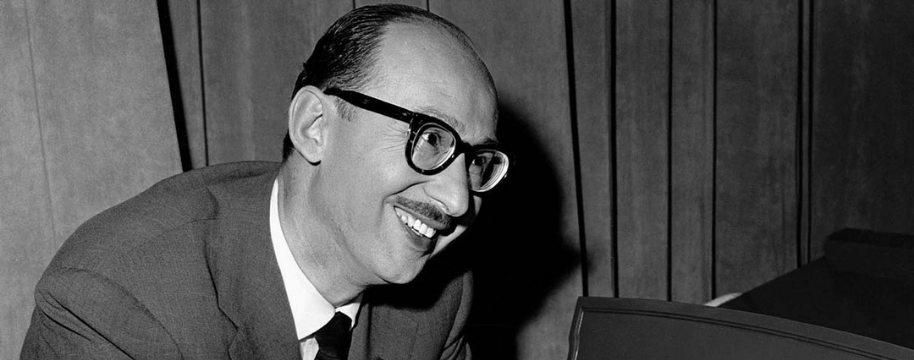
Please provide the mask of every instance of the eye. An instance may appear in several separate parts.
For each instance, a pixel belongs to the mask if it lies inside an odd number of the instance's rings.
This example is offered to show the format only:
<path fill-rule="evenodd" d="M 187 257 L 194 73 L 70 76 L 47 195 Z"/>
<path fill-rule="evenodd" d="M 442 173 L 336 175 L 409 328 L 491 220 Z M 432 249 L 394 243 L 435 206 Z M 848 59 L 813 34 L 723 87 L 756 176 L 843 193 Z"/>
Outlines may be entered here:
<path fill-rule="evenodd" d="M 485 156 L 475 156 L 472 160 L 470 165 L 474 167 L 485 168 L 489 162 L 489 158 Z"/>
<path fill-rule="evenodd" d="M 417 137 L 415 150 L 429 155 L 433 154 L 450 153 L 450 152 L 454 146 L 454 137 L 444 129 L 436 126 L 427 126 L 422 128 Z"/>
<path fill-rule="evenodd" d="M 483 154 L 478 154 L 469 161 L 468 166 L 468 171 L 472 174 L 476 175 L 480 175 L 484 174 L 487 170 L 489 166 L 490 161 L 490 157 Z"/>
<path fill-rule="evenodd" d="M 422 140 L 427 144 L 433 147 L 439 147 L 441 142 L 441 137 L 437 132 L 429 131 L 425 131 L 421 136 Z"/>

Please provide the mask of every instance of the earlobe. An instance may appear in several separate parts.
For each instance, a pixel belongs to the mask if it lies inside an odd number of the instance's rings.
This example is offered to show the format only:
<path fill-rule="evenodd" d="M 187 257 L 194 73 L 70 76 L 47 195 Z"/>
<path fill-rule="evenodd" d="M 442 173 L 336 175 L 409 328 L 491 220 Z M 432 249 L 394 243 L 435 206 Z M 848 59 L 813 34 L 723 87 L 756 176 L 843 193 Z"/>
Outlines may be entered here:
<path fill-rule="evenodd" d="M 325 116 L 322 100 L 322 91 L 312 86 L 305 86 L 295 95 L 290 105 L 289 112 L 289 135 L 296 152 L 300 153 L 309 163 L 316 164 L 322 160 L 325 138 L 324 120 Z"/>

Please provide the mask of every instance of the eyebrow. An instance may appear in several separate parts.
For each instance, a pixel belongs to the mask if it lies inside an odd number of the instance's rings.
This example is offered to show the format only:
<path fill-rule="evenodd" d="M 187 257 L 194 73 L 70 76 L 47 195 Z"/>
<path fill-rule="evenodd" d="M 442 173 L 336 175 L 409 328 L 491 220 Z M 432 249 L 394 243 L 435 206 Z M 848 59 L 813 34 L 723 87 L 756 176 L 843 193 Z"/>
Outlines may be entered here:
<path fill-rule="evenodd" d="M 434 108 L 430 107 L 419 107 L 415 112 L 431 116 L 443 121 L 452 127 L 459 132 L 465 132 L 466 128 L 464 124 L 458 121 L 454 118 Z"/>
<path fill-rule="evenodd" d="M 466 133 L 466 127 L 464 123 L 458 121 L 453 117 L 438 110 L 432 107 L 418 107 L 414 112 L 433 117 L 445 122 L 452 127 L 459 133 Z M 476 146 L 482 145 L 483 146 L 497 146 L 499 142 L 495 139 L 490 137 L 486 137 L 478 144 L 470 144 Z"/>

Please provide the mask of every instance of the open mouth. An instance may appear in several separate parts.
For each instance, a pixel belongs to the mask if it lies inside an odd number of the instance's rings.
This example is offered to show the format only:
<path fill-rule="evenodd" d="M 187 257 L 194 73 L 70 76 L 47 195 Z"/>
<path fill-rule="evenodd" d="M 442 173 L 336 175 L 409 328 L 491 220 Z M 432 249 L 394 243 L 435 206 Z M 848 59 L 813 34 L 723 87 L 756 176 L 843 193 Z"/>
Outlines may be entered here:
<path fill-rule="evenodd" d="M 398 216 L 403 224 L 409 228 L 418 235 L 423 236 L 430 239 L 436 234 L 437 230 L 429 226 L 423 222 L 412 215 L 398 208 L 395 208 L 395 211 Z"/>

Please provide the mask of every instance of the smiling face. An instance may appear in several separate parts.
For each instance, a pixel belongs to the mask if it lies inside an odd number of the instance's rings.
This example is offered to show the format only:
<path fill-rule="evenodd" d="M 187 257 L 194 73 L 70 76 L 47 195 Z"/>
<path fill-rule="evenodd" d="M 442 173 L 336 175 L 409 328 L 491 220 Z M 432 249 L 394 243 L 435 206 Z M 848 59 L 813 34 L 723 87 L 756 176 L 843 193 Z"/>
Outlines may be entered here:
<path fill-rule="evenodd" d="M 468 191 L 465 156 L 461 155 L 444 171 L 430 176 L 419 174 L 408 165 L 405 155 L 409 129 L 406 123 L 349 105 L 352 119 L 328 118 L 326 143 L 310 198 L 323 214 L 321 220 L 338 246 L 340 260 L 350 269 L 350 278 L 366 285 L 386 283 L 405 283 L 416 277 L 431 256 L 440 252 L 467 229 L 480 209 L 482 199 Z M 436 28 L 412 24 L 391 24 L 386 28 L 377 55 L 373 80 L 364 89 L 351 89 L 407 109 L 444 120 L 454 127 L 463 141 L 473 145 L 491 141 L 495 138 L 496 107 L 495 92 L 489 79 L 476 58 L 461 44 Z"/>

